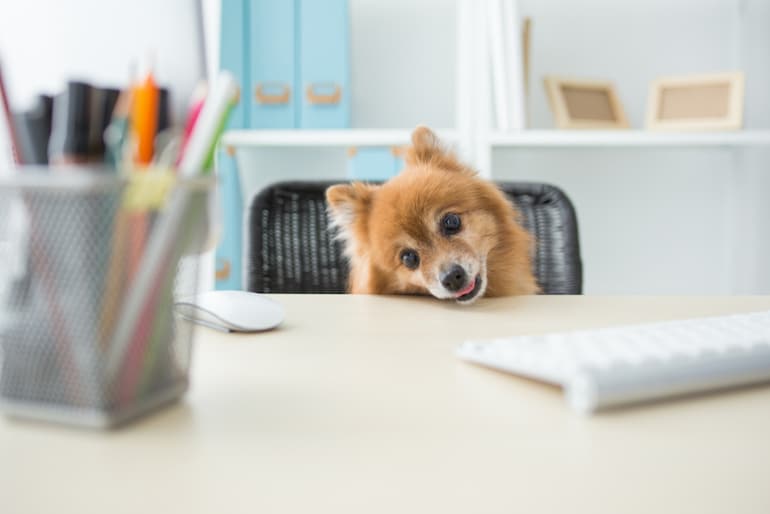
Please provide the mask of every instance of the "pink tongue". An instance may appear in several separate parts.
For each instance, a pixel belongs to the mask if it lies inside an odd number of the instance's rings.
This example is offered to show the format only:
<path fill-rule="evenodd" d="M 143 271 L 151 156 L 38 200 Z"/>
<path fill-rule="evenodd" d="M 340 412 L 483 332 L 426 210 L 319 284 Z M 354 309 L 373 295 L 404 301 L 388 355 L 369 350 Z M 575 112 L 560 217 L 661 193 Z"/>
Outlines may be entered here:
<path fill-rule="evenodd" d="M 469 293 L 474 289 L 476 281 L 474 280 L 470 282 L 466 289 L 463 290 L 456 293 L 456 297 L 460 297 L 465 295 Z"/>

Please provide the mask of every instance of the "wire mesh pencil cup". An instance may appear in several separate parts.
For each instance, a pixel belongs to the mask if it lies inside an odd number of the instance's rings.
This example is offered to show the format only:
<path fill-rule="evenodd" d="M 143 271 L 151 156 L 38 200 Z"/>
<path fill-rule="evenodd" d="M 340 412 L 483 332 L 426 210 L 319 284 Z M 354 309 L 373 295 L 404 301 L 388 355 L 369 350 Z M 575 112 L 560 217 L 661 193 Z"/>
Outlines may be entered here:
<path fill-rule="evenodd" d="M 174 298 L 196 293 L 199 255 L 210 233 L 210 201 L 214 183 L 212 179 L 166 180 L 167 192 L 156 204 L 164 206 L 160 211 L 151 206 L 152 182 L 141 187 L 106 171 L 80 170 L 55 171 L 23 170 L 0 182 L 0 408 L 9 415 L 95 427 L 112 427 L 180 398 L 188 387 L 193 325 L 178 320 L 173 311 Z"/>

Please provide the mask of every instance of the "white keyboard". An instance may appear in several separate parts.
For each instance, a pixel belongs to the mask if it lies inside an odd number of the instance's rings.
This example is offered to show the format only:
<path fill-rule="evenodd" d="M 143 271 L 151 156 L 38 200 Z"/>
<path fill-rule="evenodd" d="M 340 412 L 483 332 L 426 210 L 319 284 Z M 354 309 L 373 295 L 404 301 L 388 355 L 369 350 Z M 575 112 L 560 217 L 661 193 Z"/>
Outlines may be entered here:
<path fill-rule="evenodd" d="M 568 404 L 579 412 L 590 413 L 601 408 L 686 394 L 770 381 L 770 311 L 754 313 L 618 327 L 481 341 L 468 341 L 458 346 L 457 355 L 462 359 L 507 372 L 563 386 Z"/>

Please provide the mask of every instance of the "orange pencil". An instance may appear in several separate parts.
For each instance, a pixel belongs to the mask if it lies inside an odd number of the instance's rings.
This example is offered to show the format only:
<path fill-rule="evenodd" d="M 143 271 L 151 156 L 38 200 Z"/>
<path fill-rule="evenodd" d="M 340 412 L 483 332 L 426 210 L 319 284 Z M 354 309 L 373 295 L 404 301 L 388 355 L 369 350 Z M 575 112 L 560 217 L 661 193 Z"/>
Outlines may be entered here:
<path fill-rule="evenodd" d="M 133 88 L 133 99 L 131 115 L 131 124 L 134 143 L 134 163 L 140 168 L 151 164 L 154 154 L 154 143 L 156 135 L 159 103 L 159 89 L 151 72 L 148 72 L 144 80 Z M 135 277 L 141 259 L 150 228 L 148 216 L 144 213 L 130 213 L 130 240 L 128 268 L 130 277 Z"/>
<path fill-rule="evenodd" d="M 134 87 L 131 123 L 135 144 L 134 162 L 139 165 L 147 165 L 151 163 L 154 155 L 154 141 L 156 136 L 159 104 L 159 90 L 152 73 L 148 73 L 144 80 Z"/>

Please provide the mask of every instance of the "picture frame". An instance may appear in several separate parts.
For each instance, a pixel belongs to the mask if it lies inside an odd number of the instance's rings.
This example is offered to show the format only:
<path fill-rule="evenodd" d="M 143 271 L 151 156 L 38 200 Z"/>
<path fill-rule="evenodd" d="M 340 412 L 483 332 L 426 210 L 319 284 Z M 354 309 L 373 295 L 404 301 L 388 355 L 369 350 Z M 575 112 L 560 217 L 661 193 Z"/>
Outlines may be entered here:
<path fill-rule="evenodd" d="M 743 125 L 743 113 L 745 89 L 745 79 L 743 71 L 733 72 L 680 76 L 658 78 L 651 83 L 649 92 L 646 125 L 649 130 L 691 131 L 696 130 L 740 130 Z"/>
<path fill-rule="evenodd" d="M 629 125 L 626 115 L 614 85 L 611 81 L 576 79 L 551 76 L 545 76 L 544 83 L 547 95 L 554 117 L 556 127 L 560 129 L 627 129 Z"/>

